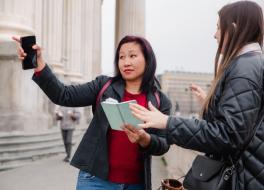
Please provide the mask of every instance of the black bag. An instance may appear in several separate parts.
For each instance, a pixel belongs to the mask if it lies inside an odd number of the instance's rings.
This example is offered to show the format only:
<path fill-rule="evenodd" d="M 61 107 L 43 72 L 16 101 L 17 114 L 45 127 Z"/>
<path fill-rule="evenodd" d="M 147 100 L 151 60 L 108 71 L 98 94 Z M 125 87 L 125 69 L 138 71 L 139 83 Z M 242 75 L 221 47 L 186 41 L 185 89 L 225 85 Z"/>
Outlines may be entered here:
<path fill-rule="evenodd" d="M 237 181 L 237 175 L 236 168 L 234 164 L 228 165 L 222 161 L 215 160 L 210 158 L 206 156 L 198 155 L 195 159 L 193 163 L 191 168 L 185 177 L 185 178 L 183 182 L 183 186 L 188 190 L 235 190 Z"/>

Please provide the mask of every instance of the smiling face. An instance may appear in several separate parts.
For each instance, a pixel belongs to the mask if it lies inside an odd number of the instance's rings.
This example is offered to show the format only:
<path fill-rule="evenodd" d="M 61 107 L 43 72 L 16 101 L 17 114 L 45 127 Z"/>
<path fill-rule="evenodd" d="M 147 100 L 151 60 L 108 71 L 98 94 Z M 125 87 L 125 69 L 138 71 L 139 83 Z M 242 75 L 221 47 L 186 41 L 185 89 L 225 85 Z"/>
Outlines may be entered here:
<path fill-rule="evenodd" d="M 123 79 L 127 81 L 131 81 L 136 82 L 140 81 L 141 83 L 144 74 L 146 63 L 143 53 L 139 44 L 134 42 L 130 42 L 123 44 L 120 49 L 119 54 L 118 66 Z"/>

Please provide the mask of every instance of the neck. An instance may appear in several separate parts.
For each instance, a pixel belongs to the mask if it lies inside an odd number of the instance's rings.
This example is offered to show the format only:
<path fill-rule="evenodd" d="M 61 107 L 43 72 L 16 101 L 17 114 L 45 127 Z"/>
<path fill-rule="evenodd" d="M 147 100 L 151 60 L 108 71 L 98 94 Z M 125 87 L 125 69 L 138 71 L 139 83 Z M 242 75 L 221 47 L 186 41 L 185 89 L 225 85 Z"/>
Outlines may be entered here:
<path fill-rule="evenodd" d="M 141 92 L 140 90 L 141 82 L 142 81 L 126 81 L 126 87 L 125 89 L 129 92 L 133 94 L 137 94 Z"/>

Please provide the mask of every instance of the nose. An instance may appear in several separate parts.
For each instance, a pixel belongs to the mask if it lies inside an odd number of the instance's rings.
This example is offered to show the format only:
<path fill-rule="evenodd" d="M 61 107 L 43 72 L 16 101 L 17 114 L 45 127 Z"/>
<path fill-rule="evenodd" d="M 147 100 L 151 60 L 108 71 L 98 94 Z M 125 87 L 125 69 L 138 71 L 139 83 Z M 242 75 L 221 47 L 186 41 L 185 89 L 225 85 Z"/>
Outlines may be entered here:
<path fill-rule="evenodd" d="M 130 66 L 131 65 L 131 61 L 130 60 L 126 58 L 124 61 L 124 65 L 126 66 Z"/>
<path fill-rule="evenodd" d="M 217 39 L 217 33 L 214 34 L 214 39 Z"/>

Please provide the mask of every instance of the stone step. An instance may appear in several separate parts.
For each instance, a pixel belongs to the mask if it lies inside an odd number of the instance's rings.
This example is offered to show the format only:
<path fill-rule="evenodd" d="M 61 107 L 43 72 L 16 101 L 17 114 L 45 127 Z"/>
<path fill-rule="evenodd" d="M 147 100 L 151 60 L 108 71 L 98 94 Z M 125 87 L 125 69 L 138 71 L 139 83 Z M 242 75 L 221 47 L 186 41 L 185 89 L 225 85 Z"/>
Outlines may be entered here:
<path fill-rule="evenodd" d="M 56 129 L 52 129 L 45 132 L 39 133 L 23 134 L 22 132 L 10 133 L 0 133 L 0 170 L 4 170 L 22 166 L 35 160 L 65 152 L 60 130 Z M 83 135 L 83 129 L 74 131 L 73 143 L 75 143 L 77 138 L 78 140 L 82 133 Z"/>
<path fill-rule="evenodd" d="M 2 133 L 0 136 L 0 146 L 11 145 L 26 144 L 30 144 L 34 143 L 39 142 L 51 141 L 60 139 L 61 137 L 60 131 L 54 131 L 54 130 L 51 132 L 47 132 L 35 134 L 9 134 L 4 136 Z"/>
<path fill-rule="evenodd" d="M 21 146 L 14 147 L 14 146 L 1 148 L 0 151 L 0 160 L 5 157 L 8 156 L 24 154 L 31 151 L 35 151 L 43 149 L 48 149 L 54 147 L 63 147 L 63 144 L 61 139 L 57 141 L 53 141 L 46 143 L 40 143 L 30 144 L 26 144 L 26 146 L 21 145 Z"/>
<path fill-rule="evenodd" d="M 24 155 L 23 157 L 17 158 L 12 160 L 12 159 L 4 161 L 5 162 L 0 162 L 0 171 L 11 169 L 24 166 L 24 165 L 31 164 L 33 160 L 34 161 L 45 158 L 50 157 L 56 155 L 65 151 L 61 149 L 57 149 L 40 152 L 38 154 L 34 154 L 34 156 L 30 155 L 26 156 Z"/>
<path fill-rule="evenodd" d="M 30 159 L 34 160 L 38 158 L 39 156 L 47 154 L 47 155 L 51 153 L 59 153 L 64 152 L 64 148 L 62 144 L 61 146 L 57 146 L 49 147 L 41 149 L 24 152 L 23 154 L 17 154 L 9 155 L 1 157 L 0 158 L 0 164 L 1 164 L 15 160 L 22 160 L 30 158 Z"/>

